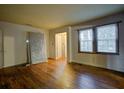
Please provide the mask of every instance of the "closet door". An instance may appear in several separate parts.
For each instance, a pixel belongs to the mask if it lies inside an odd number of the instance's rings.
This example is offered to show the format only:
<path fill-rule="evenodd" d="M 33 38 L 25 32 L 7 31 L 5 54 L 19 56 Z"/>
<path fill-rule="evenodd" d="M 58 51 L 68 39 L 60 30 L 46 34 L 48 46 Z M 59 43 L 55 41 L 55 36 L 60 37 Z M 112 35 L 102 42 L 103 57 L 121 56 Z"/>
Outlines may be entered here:
<path fill-rule="evenodd" d="M 9 31 L 4 31 L 4 67 L 6 67 L 18 65 L 26 63 L 26 41 L 25 43 L 26 39 L 26 32 L 22 31 L 10 30 L 11 31 L 7 30 Z"/>
<path fill-rule="evenodd" d="M 3 65 L 3 38 L 2 35 L 3 37 L 2 32 L 0 29 L 0 69 Z"/>

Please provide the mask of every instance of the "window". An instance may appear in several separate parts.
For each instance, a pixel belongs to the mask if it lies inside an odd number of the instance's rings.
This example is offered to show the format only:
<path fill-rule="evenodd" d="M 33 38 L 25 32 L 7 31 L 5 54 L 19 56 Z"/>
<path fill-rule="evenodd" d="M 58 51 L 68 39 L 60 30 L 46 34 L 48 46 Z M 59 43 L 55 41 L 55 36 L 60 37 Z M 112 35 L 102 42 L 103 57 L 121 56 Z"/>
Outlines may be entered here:
<path fill-rule="evenodd" d="M 79 52 L 83 52 L 98 53 L 106 53 L 117 54 L 119 52 L 118 41 L 118 25 L 117 23 L 113 23 L 113 24 L 104 25 L 100 26 L 96 26 L 89 29 L 79 30 Z"/>
<path fill-rule="evenodd" d="M 92 52 L 93 50 L 93 30 L 91 29 L 87 29 L 79 32 L 81 33 L 79 34 L 80 36 L 79 35 L 80 39 L 80 51 L 88 52 Z"/>
<path fill-rule="evenodd" d="M 117 46 L 116 48 L 117 44 L 116 46 L 117 42 L 116 44 L 117 34 L 117 25 L 115 24 L 110 24 L 112 25 L 108 25 L 99 27 L 96 28 L 97 34 L 97 47 L 98 45 L 97 50 L 99 52 L 105 52 L 106 53 L 107 52 L 112 53 L 116 53 Z"/>

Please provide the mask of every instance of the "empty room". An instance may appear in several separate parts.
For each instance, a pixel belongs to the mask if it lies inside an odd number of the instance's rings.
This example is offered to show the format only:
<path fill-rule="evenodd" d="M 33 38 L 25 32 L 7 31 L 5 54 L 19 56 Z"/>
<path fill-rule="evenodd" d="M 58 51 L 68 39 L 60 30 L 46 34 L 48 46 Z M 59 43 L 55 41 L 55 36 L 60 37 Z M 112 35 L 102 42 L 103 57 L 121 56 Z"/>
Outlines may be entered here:
<path fill-rule="evenodd" d="M 123 89 L 124 87 L 124 4 L 0 4 L 0 89 Z"/>

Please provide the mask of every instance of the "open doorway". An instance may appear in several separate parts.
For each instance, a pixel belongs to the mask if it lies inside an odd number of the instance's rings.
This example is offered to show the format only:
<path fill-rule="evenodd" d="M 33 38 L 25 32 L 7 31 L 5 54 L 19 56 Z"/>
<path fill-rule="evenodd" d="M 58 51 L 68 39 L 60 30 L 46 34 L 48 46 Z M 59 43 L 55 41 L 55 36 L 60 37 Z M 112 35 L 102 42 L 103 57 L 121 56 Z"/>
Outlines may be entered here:
<path fill-rule="evenodd" d="M 56 59 L 62 59 L 60 58 L 65 59 L 67 59 L 67 32 L 62 32 L 64 33 L 57 33 L 55 36 L 55 47 L 56 55 Z"/>

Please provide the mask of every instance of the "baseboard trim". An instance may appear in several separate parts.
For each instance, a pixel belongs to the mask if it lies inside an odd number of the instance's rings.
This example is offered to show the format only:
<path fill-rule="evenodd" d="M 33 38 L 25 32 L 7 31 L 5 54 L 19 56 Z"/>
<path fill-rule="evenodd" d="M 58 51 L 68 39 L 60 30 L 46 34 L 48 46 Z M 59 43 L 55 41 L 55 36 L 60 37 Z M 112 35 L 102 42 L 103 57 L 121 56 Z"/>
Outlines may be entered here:
<path fill-rule="evenodd" d="M 92 65 L 84 64 L 79 62 L 71 61 L 72 64 L 77 64 L 89 67 L 99 68 L 99 69 L 112 72 L 112 73 L 116 73 L 124 76 L 124 72 L 111 69 L 107 68 L 100 67 Z"/>
<path fill-rule="evenodd" d="M 25 66 L 29 63 L 21 63 L 23 64 L 18 64 L 11 66 L 4 66 L 3 68 L 15 67 L 18 67 Z"/>

